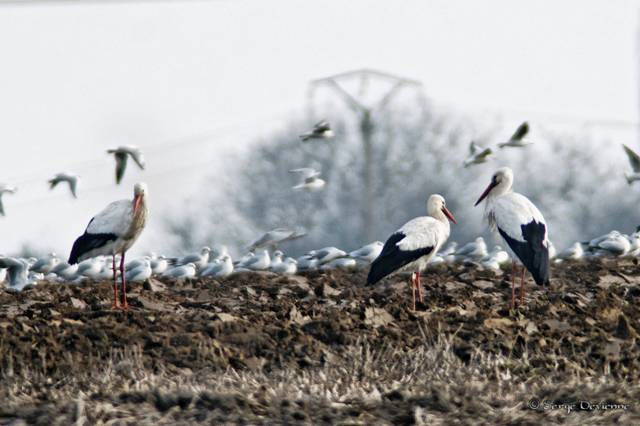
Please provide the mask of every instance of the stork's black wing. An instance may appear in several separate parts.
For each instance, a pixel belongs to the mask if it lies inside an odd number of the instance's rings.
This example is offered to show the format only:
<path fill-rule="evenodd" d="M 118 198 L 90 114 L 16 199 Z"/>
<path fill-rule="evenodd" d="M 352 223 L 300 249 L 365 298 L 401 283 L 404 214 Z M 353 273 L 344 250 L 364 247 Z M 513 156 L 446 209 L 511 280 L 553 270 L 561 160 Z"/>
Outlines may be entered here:
<path fill-rule="evenodd" d="M 521 242 L 509 236 L 508 234 L 498 227 L 499 232 L 512 250 L 531 274 L 538 285 L 549 285 L 549 253 L 548 249 L 543 243 L 546 231 L 546 224 L 537 222 L 535 220 L 521 226 L 522 234 L 525 241 Z"/>
<path fill-rule="evenodd" d="M 390 236 L 388 240 L 386 241 L 380 254 L 372 263 L 367 279 L 367 285 L 374 284 L 390 274 L 412 262 L 432 252 L 434 247 L 425 247 L 414 250 L 403 250 L 396 244 L 407 236 L 402 232 L 398 231 Z"/>

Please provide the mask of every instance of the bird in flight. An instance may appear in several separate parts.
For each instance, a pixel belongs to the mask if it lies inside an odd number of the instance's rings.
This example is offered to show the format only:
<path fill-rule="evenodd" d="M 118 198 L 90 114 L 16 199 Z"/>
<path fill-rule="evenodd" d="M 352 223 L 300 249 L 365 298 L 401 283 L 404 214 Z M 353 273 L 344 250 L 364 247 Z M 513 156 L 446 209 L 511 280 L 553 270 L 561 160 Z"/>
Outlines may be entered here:
<path fill-rule="evenodd" d="M 62 172 L 57 174 L 51 179 L 47 182 L 50 184 L 50 189 L 55 188 L 58 184 L 62 182 L 66 182 L 69 186 L 70 191 L 74 198 L 77 198 L 77 188 L 80 176 L 75 174 L 66 172 Z"/>
<path fill-rule="evenodd" d="M 473 141 L 469 144 L 469 157 L 465 159 L 463 164 L 465 168 L 471 165 L 485 163 L 490 158 L 493 153 L 492 148 L 484 148 L 484 149 Z"/>
<path fill-rule="evenodd" d="M 632 169 L 634 173 L 628 174 L 630 173 L 625 173 L 625 178 L 630 186 L 634 181 L 640 180 L 640 156 L 630 148 L 626 145 L 623 144 L 623 147 L 628 158 Z"/>
<path fill-rule="evenodd" d="M 119 184 L 123 177 L 126 169 L 128 158 L 131 157 L 141 170 L 145 170 L 145 161 L 142 153 L 140 149 L 134 146 L 121 146 L 117 148 L 107 150 L 107 153 L 114 155 L 116 162 L 116 183 Z"/>
<path fill-rule="evenodd" d="M 329 139 L 334 137 L 334 133 L 328 121 L 322 120 L 314 125 L 313 129 L 300 135 L 300 139 L 304 142 L 310 139 Z"/>
<path fill-rule="evenodd" d="M 285 242 L 306 236 L 306 232 L 300 232 L 286 228 L 276 228 L 267 232 L 251 244 L 248 248 L 251 251 L 260 248 L 269 247 L 275 250 L 278 245 Z"/>
<path fill-rule="evenodd" d="M 523 147 L 532 144 L 526 137 L 529 132 L 529 124 L 525 121 L 518 127 L 514 134 L 510 137 L 508 141 L 503 143 L 500 143 L 497 145 L 501 148 L 508 147 Z"/>
<path fill-rule="evenodd" d="M 321 190 L 325 186 L 326 182 L 319 177 L 320 172 L 312 168 L 300 168 L 296 169 L 289 170 L 290 173 L 296 173 L 300 174 L 304 177 L 304 181 L 297 185 L 293 186 L 293 189 L 301 189 L 310 192 Z"/>
<path fill-rule="evenodd" d="M 4 184 L 0 184 L 0 215 L 5 216 L 5 213 L 2 201 L 2 197 L 4 193 L 8 193 L 12 194 L 16 192 L 17 188 L 15 187 Z"/>

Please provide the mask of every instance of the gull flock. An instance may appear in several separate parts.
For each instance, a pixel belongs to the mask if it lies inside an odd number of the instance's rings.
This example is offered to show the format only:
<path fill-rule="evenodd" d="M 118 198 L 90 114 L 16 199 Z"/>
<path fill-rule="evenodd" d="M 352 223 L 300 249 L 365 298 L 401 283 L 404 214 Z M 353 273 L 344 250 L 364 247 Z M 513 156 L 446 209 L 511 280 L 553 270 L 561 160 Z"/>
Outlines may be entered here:
<path fill-rule="evenodd" d="M 414 310 L 417 298 L 422 301 L 421 272 L 430 267 L 459 265 L 499 272 L 511 262 L 511 308 L 516 306 L 515 283 L 519 264 L 521 268 L 519 303 L 525 304 L 525 273 L 529 272 L 537 285 L 550 285 L 549 263 L 605 257 L 640 258 L 640 229 L 628 236 L 615 230 L 587 241 L 577 242 L 558 253 L 549 238 L 548 228 L 541 211 L 525 196 L 513 191 L 514 172 L 503 166 L 494 173 L 490 182 L 475 204 L 485 203 L 484 214 L 490 229 L 502 238 L 505 247 L 497 245 L 490 250 L 482 237 L 462 245 L 448 241 L 451 223 L 457 224 L 453 214 L 447 209 L 445 198 L 438 194 L 430 195 L 426 204 L 427 215 L 415 218 L 403 225 L 384 242 L 375 241 L 349 251 L 330 246 L 310 251 L 296 258 L 287 256 L 280 246 L 305 236 L 305 232 L 284 228 L 277 228 L 267 232 L 248 246 L 246 254 L 234 260 L 225 245 L 204 248 L 196 252 L 179 258 L 154 253 L 126 262 L 126 255 L 144 229 L 148 212 L 147 205 L 148 188 L 143 182 L 135 184 L 133 199 L 114 201 L 90 220 L 84 233 L 75 240 L 67 260 L 53 252 L 41 258 L 22 258 L 0 255 L 0 281 L 16 292 L 44 281 L 77 284 L 91 281 L 112 280 L 114 296 L 113 308 L 127 309 L 126 282 L 140 282 L 156 277 L 184 280 L 199 277 L 225 278 L 233 274 L 252 272 L 268 272 L 285 275 L 318 270 L 351 270 L 368 269 L 367 284 L 372 285 L 391 275 L 405 273 L 410 276 Z M 116 185 L 121 183 L 129 158 L 144 171 L 145 161 L 141 150 L 132 146 L 120 146 L 106 152 L 114 156 Z M 289 170 L 303 179 L 293 190 L 319 191 L 326 185 L 319 172 L 307 166 Z M 324 119 L 299 137 L 303 143 L 333 139 L 335 135 L 328 122 Z M 72 196 L 77 199 L 79 176 L 70 172 L 61 172 L 48 181 L 51 189 L 66 185 Z M 529 126 L 525 121 L 507 141 L 497 144 L 498 148 L 524 148 L 531 143 L 528 138 Z M 470 155 L 463 163 L 464 167 L 485 163 L 495 151 L 470 142 Z M 640 179 L 640 156 L 628 147 L 623 145 L 634 173 L 624 175 L 629 184 Z M 5 214 L 2 198 L 4 194 L 15 194 L 17 187 L 0 183 L 0 214 Z"/>

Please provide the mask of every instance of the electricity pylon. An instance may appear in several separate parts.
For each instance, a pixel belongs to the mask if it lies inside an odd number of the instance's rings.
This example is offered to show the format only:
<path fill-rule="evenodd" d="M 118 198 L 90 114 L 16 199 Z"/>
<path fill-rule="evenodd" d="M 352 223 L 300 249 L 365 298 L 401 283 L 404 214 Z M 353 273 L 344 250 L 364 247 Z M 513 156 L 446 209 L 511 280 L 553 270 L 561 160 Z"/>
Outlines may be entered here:
<path fill-rule="evenodd" d="M 310 114 L 314 116 L 313 107 L 316 90 L 321 87 L 326 87 L 334 92 L 357 116 L 359 123 L 358 127 L 362 142 L 363 162 L 362 176 L 364 187 L 364 198 L 362 208 L 362 236 L 367 241 L 371 241 L 374 237 L 373 233 L 374 191 L 373 137 L 375 129 L 374 113 L 383 112 L 395 96 L 403 89 L 408 88 L 417 91 L 420 108 L 424 108 L 425 100 L 421 82 L 378 71 L 367 69 L 360 69 L 310 81 L 308 90 Z M 385 83 L 389 86 L 379 97 L 371 102 L 366 101 L 370 87 L 377 83 Z M 348 83 L 355 82 L 359 83 L 358 94 L 352 94 L 347 89 Z"/>

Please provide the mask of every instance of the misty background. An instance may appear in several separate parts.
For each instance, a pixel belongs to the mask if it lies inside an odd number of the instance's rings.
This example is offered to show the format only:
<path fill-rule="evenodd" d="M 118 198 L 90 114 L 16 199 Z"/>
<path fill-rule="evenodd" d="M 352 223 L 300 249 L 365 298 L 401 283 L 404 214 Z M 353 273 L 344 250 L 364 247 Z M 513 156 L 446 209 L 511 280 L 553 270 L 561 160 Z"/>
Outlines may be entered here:
<path fill-rule="evenodd" d="M 620 143 L 638 149 L 638 1 L 570 1 L 535 4 L 511 1 L 349 2 L 241 1 L 28 1 L 21 4 L 0 1 L 0 146 L 2 150 L 1 182 L 18 186 L 18 193 L 3 196 L 7 217 L 0 217 L 0 252 L 67 253 L 92 216 L 115 199 L 131 198 L 133 183 L 144 180 L 149 186 L 149 225 L 132 251 L 137 255 L 149 251 L 177 254 L 206 245 L 226 244 L 238 252 L 263 232 L 279 226 L 305 228 L 310 235 L 285 247 L 294 253 L 331 244 L 349 250 L 375 239 L 383 240 L 408 219 L 425 213 L 425 199 L 434 191 L 444 195 L 459 224 L 452 227 L 452 240 L 465 241 L 487 233 L 480 207 L 472 208 L 496 167 L 507 165 L 515 170 L 515 188 L 536 202 L 549 224 L 551 239 L 559 248 L 614 229 L 631 233 L 640 222 L 637 212 L 638 188 L 628 186 L 622 172 L 630 168 Z M 524 120 L 530 121 L 532 145 L 524 149 L 503 149 L 488 164 L 462 168 L 470 140 L 489 146 L 506 140 Z M 374 69 L 412 81 L 394 90 L 395 79 L 360 71 L 336 79 L 345 92 L 369 108 L 370 163 L 363 151 L 362 111 L 355 110 L 338 90 L 321 80 L 340 73 Z M 121 186 L 115 186 L 113 161 L 105 149 L 128 143 L 142 148 L 148 164 L 145 172 L 129 165 Z M 309 166 L 321 169 L 328 185 L 322 192 L 302 193 L 290 189 L 298 181 L 286 170 Z M 337 138 L 303 145 L 296 136 L 324 117 L 332 123 Z M 81 175 L 77 201 L 62 187 L 49 192 L 46 180 L 61 170 Z M 372 209 L 367 207 L 365 178 L 367 163 L 371 166 Z"/>

